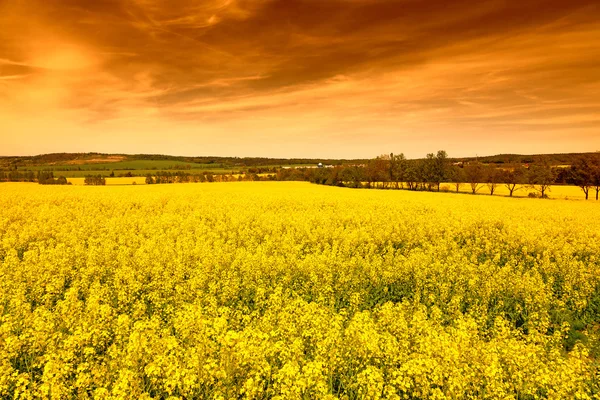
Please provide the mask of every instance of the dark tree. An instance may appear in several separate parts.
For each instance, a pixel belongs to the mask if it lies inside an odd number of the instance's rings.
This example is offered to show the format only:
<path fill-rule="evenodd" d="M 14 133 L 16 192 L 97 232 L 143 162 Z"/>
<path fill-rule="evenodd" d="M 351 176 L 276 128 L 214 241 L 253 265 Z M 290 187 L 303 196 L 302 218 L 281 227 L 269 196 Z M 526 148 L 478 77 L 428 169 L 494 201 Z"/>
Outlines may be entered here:
<path fill-rule="evenodd" d="M 547 192 L 551 190 L 551 186 L 555 183 L 556 174 L 549 162 L 547 158 L 543 158 L 540 162 L 532 165 L 529 170 L 529 181 L 533 188 L 539 192 L 542 198 L 547 198 Z"/>
<path fill-rule="evenodd" d="M 345 167 L 340 173 L 340 176 L 343 183 L 348 186 L 355 188 L 362 188 L 362 182 L 364 179 L 364 169 L 357 166 Z"/>
<path fill-rule="evenodd" d="M 327 178 L 325 182 L 326 185 L 333 186 L 342 186 L 343 184 L 341 172 L 342 167 L 335 167 L 330 170 Z"/>
<path fill-rule="evenodd" d="M 465 183 L 466 179 L 466 177 L 465 172 L 463 167 L 457 165 L 453 166 L 449 169 L 450 180 L 454 183 L 455 189 L 457 193 L 460 191 L 460 187 Z"/>
<path fill-rule="evenodd" d="M 367 186 L 370 188 L 374 186 L 381 182 L 385 188 L 387 186 L 387 182 L 389 182 L 389 158 L 387 155 L 383 155 L 371 160 L 367 163 L 366 170 Z"/>
<path fill-rule="evenodd" d="M 594 160 L 592 164 L 593 165 L 592 170 L 592 183 L 595 188 L 596 200 L 599 200 L 600 188 L 600 157 Z"/>
<path fill-rule="evenodd" d="M 417 190 L 417 185 L 419 181 L 419 172 L 420 166 L 419 168 L 420 161 L 413 161 L 407 164 L 405 174 L 405 181 L 407 185 L 410 190 Z"/>
<path fill-rule="evenodd" d="M 44 185 L 49 184 L 53 184 L 54 178 L 54 176 L 53 171 L 48 171 L 40 170 L 42 171 L 38 171 L 37 176 L 38 183 Z"/>
<path fill-rule="evenodd" d="M 420 164 L 421 169 L 419 169 L 421 181 L 423 186 L 427 188 L 430 192 L 437 183 L 438 179 L 436 168 L 437 161 L 434 153 L 429 153 L 426 157 Z"/>
<path fill-rule="evenodd" d="M 526 177 L 527 171 L 521 164 L 517 164 L 515 167 L 509 170 L 505 171 L 502 178 L 506 187 L 509 191 L 509 196 L 512 197 L 515 191 L 516 191 L 522 188 L 517 186 L 526 183 Z"/>
<path fill-rule="evenodd" d="M 391 159 L 390 159 L 392 167 L 391 168 L 391 181 L 393 181 L 396 189 L 401 188 L 406 179 L 407 167 L 407 161 L 403 153 L 398 155 L 390 154 Z"/>
<path fill-rule="evenodd" d="M 437 187 L 438 192 L 440 191 L 440 187 L 441 183 L 449 179 L 449 163 L 447 153 L 443 150 L 439 150 L 436 155 L 433 165 L 433 169 L 432 174 L 433 182 Z"/>
<path fill-rule="evenodd" d="M 97 186 L 103 185 L 107 184 L 105 178 L 101 175 L 87 175 L 84 180 L 84 184 L 87 185 L 92 185 Z"/>
<path fill-rule="evenodd" d="M 59 176 L 58 178 L 54 178 L 54 173 L 51 171 L 45 171 L 41 170 L 43 171 L 38 171 L 37 176 L 37 180 L 39 184 L 44 185 L 68 185 L 70 184 L 64 176 Z M 33 173 L 27 175 L 27 181 L 33 181 Z"/>
<path fill-rule="evenodd" d="M 588 200 L 589 194 L 590 189 L 594 186 L 594 167 L 595 167 L 589 158 L 581 157 L 571 166 L 570 171 L 570 178 L 571 182 L 581 188 L 585 195 L 585 199 Z"/>
<path fill-rule="evenodd" d="M 464 167 L 464 171 L 467 183 L 471 186 L 472 194 L 476 194 L 476 193 L 480 188 L 480 184 L 484 183 L 485 177 L 485 173 L 483 165 L 478 162 L 474 162 L 476 163 L 469 164 Z"/>
<path fill-rule="evenodd" d="M 501 180 L 501 171 L 494 166 L 495 165 L 489 164 L 485 169 L 485 177 L 486 185 L 490 191 L 490 195 L 493 195 L 495 191 Z"/>

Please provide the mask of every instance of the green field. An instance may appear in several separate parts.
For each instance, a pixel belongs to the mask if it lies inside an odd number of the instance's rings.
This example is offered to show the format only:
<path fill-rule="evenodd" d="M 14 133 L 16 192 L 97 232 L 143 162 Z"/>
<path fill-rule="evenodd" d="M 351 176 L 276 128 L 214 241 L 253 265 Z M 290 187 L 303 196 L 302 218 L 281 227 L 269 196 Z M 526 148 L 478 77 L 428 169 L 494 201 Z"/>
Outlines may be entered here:
<path fill-rule="evenodd" d="M 134 160 L 130 161 L 124 161 L 104 163 L 70 164 L 34 166 L 20 167 L 19 170 L 31 170 L 36 171 L 40 170 L 67 171 L 102 171 L 104 172 L 114 170 L 158 170 L 177 169 L 181 170 L 192 169 L 208 169 L 223 168 L 223 164 L 205 164 L 193 163 L 177 162 L 166 160 Z"/>
<path fill-rule="evenodd" d="M 82 178 L 88 175 L 101 175 L 108 177 L 112 171 L 114 171 L 115 176 L 117 177 L 121 174 L 125 174 L 129 172 L 137 176 L 145 176 L 148 174 L 154 174 L 161 169 L 139 169 L 141 170 L 102 170 L 60 171 L 54 170 L 54 176 L 64 176 L 67 178 Z M 190 170 L 182 169 L 177 169 L 171 170 L 172 172 L 177 171 L 185 171 L 194 174 L 198 174 L 202 172 L 209 172 L 213 174 L 231 174 L 232 172 L 236 173 L 240 171 L 239 169 L 213 168 L 205 168 L 201 169 L 194 169 Z M 162 169 L 163 170 L 169 170 L 167 169 Z"/>
<path fill-rule="evenodd" d="M 196 174 L 204 171 L 216 174 L 230 174 L 234 173 L 245 172 L 252 168 L 265 168 L 282 167 L 280 166 L 258 166 L 254 167 L 240 166 L 234 166 L 212 163 L 208 164 L 175 162 L 163 160 L 135 160 L 133 161 L 127 161 L 108 163 L 94 163 L 77 165 L 71 164 L 33 166 L 19 167 L 18 171 L 32 171 L 49 170 L 53 171 L 56 176 L 64 176 L 67 178 L 73 178 L 84 177 L 87 175 L 98 175 L 109 176 L 113 170 L 116 176 L 130 172 L 137 176 L 143 176 L 154 173 L 161 170 L 180 171 L 185 171 Z M 314 165 L 301 164 L 303 165 L 285 165 L 285 167 L 296 168 L 308 167 Z"/>

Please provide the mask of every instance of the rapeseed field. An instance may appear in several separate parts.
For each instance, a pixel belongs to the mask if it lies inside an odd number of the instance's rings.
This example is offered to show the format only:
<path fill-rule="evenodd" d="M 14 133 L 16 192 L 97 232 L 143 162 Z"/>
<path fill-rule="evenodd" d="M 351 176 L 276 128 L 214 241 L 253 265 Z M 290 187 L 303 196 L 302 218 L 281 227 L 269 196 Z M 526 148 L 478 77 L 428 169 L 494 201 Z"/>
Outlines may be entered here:
<path fill-rule="evenodd" d="M 543 200 L 419 192 L 345 189 L 300 183 L 230 183 L 97 187 L 45 187 L 33 184 L 0 184 L 0 399 L 521 399 L 600 399 L 600 205 L 591 201 Z"/>
<path fill-rule="evenodd" d="M 585 196 L 582 190 L 578 187 L 571 185 L 553 185 L 547 193 L 548 198 L 553 199 L 585 200 Z M 106 186 L 121 185 L 142 185 L 146 184 L 145 177 L 107 177 L 106 180 Z M 531 194 L 540 196 L 538 191 L 528 185 L 518 185 L 513 194 L 514 197 L 527 197 Z M 495 189 L 494 196 L 509 196 L 509 191 L 504 184 L 499 184 Z M 451 183 L 442 183 L 441 187 L 443 192 L 456 192 L 455 184 Z M 479 184 L 476 195 L 489 195 L 489 188 L 484 184 Z M 67 178 L 68 182 L 74 185 L 84 185 L 85 178 L 75 178 Z M 467 184 L 462 184 L 459 188 L 459 193 L 466 194 L 472 194 L 471 187 Z M 229 176 L 236 180 L 243 175 L 235 174 Z M 594 195 L 592 190 L 589 201 L 593 201 Z M 266 177 L 271 174 L 258 174 L 259 176 Z M 408 190 L 404 184 L 404 190 Z"/>

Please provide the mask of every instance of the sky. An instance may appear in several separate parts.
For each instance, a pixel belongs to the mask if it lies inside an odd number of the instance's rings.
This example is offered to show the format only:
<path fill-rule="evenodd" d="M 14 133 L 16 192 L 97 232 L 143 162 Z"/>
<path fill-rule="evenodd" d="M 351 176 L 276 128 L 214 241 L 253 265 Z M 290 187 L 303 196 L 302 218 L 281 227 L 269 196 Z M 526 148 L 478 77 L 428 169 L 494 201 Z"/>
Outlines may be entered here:
<path fill-rule="evenodd" d="M 600 147 L 600 2 L 581 0 L 63 0 L 0 0 L 0 155 L 28 155 L 59 152 L 150 153 L 158 154 L 326 158 L 366 158 L 392 152 L 415 158 L 442 149 L 455 156 L 599 151 Z"/>

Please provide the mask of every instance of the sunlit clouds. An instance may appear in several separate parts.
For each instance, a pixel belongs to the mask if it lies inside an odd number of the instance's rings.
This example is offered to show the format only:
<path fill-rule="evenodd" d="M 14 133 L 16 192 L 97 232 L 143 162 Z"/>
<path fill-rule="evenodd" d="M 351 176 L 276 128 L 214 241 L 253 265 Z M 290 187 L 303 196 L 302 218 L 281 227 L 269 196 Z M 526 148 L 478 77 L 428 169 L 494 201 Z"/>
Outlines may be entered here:
<path fill-rule="evenodd" d="M 294 157 L 370 157 L 385 152 L 404 152 L 412 158 L 443 147 L 452 155 L 600 151 L 600 7 L 594 1 L 514 1 L 252 0 L 97 0 L 18 1 L 0 0 L 0 156 L 69 151 Z"/>

